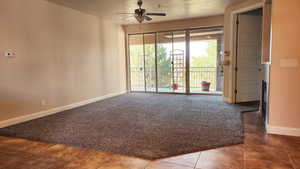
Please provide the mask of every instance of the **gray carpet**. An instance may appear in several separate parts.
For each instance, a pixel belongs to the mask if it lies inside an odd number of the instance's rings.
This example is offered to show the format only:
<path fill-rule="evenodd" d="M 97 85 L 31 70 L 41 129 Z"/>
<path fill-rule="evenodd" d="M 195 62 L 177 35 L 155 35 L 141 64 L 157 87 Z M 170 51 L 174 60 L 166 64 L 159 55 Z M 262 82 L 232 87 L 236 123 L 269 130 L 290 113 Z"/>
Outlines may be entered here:
<path fill-rule="evenodd" d="M 221 97 L 215 96 L 201 96 L 142 94 L 126 94 L 53 115 L 5 128 L 0 129 L 0 135 L 5 136 L 25 138 L 31 140 L 42 141 L 50 143 L 57 143 L 111 152 L 126 155 L 139 157 L 149 159 L 155 159 L 199 151 L 222 146 L 242 143 L 243 139 L 242 111 L 252 110 L 252 107 L 233 105 L 222 103 Z"/>

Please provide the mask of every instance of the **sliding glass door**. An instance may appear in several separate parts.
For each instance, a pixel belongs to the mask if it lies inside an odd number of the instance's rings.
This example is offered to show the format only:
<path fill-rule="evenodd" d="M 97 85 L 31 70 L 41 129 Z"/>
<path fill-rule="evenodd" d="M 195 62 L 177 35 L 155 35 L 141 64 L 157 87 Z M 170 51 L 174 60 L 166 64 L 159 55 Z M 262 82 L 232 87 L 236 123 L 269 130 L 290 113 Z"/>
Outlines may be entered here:
<path fill-rule="evenodd" d="M 130 64 L 130 73 L 131 81 L 130 79 L 131 85 L 131 91 L 145 91 L 145 72 L 144 74 L 145 69 L 144 64 L 145 66 L 144 53 L 143 36 L 142 34 L 140 35 L 133 35 L 129 36 L 129 44 Z"/>
<path fill-rule="evenodd" d="M 157 62 L 158 82 L 158 92 L 171 92 L 172 90 L 172 60 L 171 55 L 170 55 L 173 50 L 172 39 L 172 32 L 163 32 L 157 34 Z"/>
<path fill-rule="evenodd" d="M 217 64 L 221 59 L 221 53 L 223 32 L 222 29 L 199 29 L 190 31 L 190 62 L 189 67 L 190 71 L 190 93 L 222 93 L 223 75 L 222 77 L 221 67 Z"/>
<path fill-rule="evenodd" d="M 158 81 L 158 92 L 177 93 L 185 93 L 185 52 L 185 42 L 186 44 L 185 35 L 185 31 L 180 31 L 176 32 L 166 32 L 158 33 L 157 38 L 157 59 Z"/>
<path fill-rule="evenodd" d="M 155 44 L 156 38 L 155 39 L 155 34 L 144 34 L 144 45 L 145 69 L 145 74 L 146 92 L 156 92 L 156 55 L 155 48 L 156 48 Z"/>
<path fill-rule="evenodd" d="M 156 90 L 156 60 L 155 47 L 156 49 L 155 42 L 155 34 L 141 34 L 137 35 L 130 35 L 129 38 L 129 45 L 130 63 L 131 91 L 146 92 L 155 92 Z"/>
<path fill-rule="evenodd" d="M 171 53 L 172 63 L 172 76 L 173 74 L 172 80 L 173 90 L 177 92 L 180 93 L 185 93 L 186 91 L 186 31 L 175 31 L 177 32 L 173 32 L 173 52 Z M 174 86 L 177 89 L 175 90 L 174 90 Z"/>
<path fill-rule="evenodd" d="M 223 81 L 222 68 L 217 64 L 221 58 L 222 42 L 223 30 L 219 28 L 213 29 L 198 29 L 179 31 L 173 31 L 150 33 L 129 35 L 129 39 L 130 77 L 131 91 L 138 92 L 178 93 L 221 93 Z"/>

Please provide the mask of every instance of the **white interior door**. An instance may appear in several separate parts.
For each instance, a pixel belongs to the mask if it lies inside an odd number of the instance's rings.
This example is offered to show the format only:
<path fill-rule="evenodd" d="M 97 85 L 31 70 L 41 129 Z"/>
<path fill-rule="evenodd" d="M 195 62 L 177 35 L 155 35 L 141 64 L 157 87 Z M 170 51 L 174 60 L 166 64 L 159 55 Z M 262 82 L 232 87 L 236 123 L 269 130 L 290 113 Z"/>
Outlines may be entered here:
<path fill-rule="evenodd" d="M 262 17 L 258 15 L 252 15 L 240 14 L 238 18 L 239 20 L 238 28 L 237 47 L 237 58 L 236 87 L 237 91 L 236 96 L 236 102 L 244 102 L 255 101 L 260 100 L 260 67 L 261 66 L 260 61 L 261 55 L 262 23 Z"/>

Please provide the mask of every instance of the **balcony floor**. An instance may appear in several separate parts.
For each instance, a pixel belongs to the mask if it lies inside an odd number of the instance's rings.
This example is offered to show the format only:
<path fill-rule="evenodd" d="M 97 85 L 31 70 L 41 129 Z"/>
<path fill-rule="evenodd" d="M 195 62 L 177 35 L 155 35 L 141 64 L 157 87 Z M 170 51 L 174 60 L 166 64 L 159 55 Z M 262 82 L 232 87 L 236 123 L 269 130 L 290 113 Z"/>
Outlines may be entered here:
<path fill-rule="evenodd" d="M 221 91 L 214 91 L 216 90 L 208 91 L 202 91 L 201 89 L 197 88 L 195 89 L 191 89 L 191 94 L 196 94 L 213 95 L 221 95 L 224 93 Z M 175 90 L 167 88 L 158 88 L 158 92 L 161 93 L 185 93 L 185 89 L 181 89 Z M 143 88 L 134 88 L 133 87 L 132 92 L 145 92 L 145 89 Z M 154 88 L 147 88 L 146 92 L 156 92 L 156 89 Z"/>

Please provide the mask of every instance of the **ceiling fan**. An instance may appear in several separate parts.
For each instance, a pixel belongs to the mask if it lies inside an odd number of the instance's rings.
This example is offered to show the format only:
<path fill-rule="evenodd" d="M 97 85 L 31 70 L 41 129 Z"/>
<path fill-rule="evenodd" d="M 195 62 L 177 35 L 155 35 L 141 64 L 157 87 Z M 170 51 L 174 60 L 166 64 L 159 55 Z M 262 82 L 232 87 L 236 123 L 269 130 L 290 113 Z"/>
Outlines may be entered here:
<path fill-rule="evenodd" d="M 137 5 L 140 7 L 137 9 L 135 9 L 134 13 L 119 13 L 122 14 L 133 14 L 133 15 L 139 23 L 141 23 L 145 21 L 146 19 L 146 21 L 150 21 L 153 19 L 149 16 L 166 16 L 166 13 L 149 13 L 145 11 L 147 10 L 142 8 L 143 2 L 142 0 L 138 0 Z"/>

